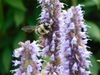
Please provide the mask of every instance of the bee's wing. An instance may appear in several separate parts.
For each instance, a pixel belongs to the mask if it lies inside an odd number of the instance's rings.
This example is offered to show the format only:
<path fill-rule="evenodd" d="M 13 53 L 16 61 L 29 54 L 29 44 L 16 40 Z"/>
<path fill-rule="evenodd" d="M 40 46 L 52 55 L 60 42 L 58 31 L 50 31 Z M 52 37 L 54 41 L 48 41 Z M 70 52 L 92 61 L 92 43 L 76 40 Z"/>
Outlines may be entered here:
<path fill-rule="evenodd" d="M 24 26 L 22 29 L 23 31 L 31 33 L 29 32 L 31 32 L 37 27 L 35 26 Z"/>

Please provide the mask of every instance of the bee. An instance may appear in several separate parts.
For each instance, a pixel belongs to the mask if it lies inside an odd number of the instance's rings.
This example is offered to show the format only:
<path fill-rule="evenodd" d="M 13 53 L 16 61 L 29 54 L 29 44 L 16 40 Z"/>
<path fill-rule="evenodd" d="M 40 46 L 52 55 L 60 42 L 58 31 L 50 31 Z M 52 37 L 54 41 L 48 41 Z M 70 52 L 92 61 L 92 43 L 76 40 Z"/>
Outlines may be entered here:
<path fill-rule="evenodd" d="M 32 32 L 34 29 L 36 33 L 38 36 L 43 36 L 49 33 L 52 29 L 51 25 L 48 23 L 44 23 L 34 26 L 24 26 L 22 29 L 23 31 L 31 33 L 29 32 Z"/>

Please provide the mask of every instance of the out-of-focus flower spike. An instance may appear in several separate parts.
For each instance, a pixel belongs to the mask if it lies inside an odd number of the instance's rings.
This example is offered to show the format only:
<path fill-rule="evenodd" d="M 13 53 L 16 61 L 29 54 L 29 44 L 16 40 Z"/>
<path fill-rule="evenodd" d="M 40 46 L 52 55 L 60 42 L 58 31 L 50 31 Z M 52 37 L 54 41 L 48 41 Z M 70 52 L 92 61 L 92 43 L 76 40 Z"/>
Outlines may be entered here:
<path fill-rule="evenodd" d="M 41 68 L 42 64 L 40 60 L 39 60 L 37 56 L 39 55 L 40 48 L 39 47 L 40 45 L 36 43 L 38 42 L 34 41 L 31 43 L 30 42 L 29 40 L 24 43 L 22 42 L 18 43 L 22 46 L 20 48 L 16 49 L 15 49 L 14 53 L 14 57 L 19 58 L 19 57 L 22 59 L 13 61 L 14 65 L 14 66 L 18 66 L 19 64 L 19 68 L 15 70 L 11 70 L 12 73 L 14 73 L 14 75 L 40 75 Z"/>

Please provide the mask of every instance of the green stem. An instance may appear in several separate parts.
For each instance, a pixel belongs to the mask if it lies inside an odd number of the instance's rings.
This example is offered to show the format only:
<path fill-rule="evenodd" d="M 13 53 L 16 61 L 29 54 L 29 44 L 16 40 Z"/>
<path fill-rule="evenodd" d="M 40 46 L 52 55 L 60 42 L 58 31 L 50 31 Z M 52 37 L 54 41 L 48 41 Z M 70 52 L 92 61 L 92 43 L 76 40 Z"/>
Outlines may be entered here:
<path fill-rule="evenodd" d="M 72 0 L 72 5 L 75 6 L 77 5 L 77 0 Z"/>

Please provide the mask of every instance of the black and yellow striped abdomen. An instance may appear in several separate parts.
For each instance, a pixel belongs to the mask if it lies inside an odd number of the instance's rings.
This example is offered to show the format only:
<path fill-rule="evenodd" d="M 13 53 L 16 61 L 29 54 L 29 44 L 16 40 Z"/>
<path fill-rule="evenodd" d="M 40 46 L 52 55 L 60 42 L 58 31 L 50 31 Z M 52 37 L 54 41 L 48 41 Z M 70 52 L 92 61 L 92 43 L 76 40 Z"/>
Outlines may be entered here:
<path fill-rule="evenodd" d="M 45 24 L 41 24 L 36 27 L 35 31 L 37 35 L 42 36 L 48 34 L 51 29 L 52 31 L 52 28 L 50 24 L 46 23 Z"/>

